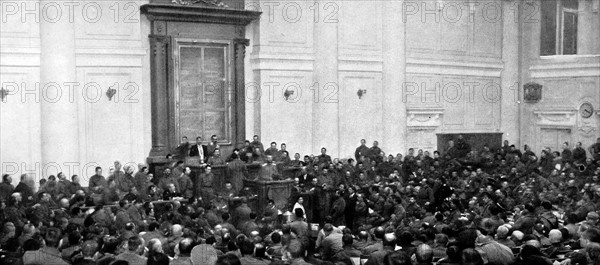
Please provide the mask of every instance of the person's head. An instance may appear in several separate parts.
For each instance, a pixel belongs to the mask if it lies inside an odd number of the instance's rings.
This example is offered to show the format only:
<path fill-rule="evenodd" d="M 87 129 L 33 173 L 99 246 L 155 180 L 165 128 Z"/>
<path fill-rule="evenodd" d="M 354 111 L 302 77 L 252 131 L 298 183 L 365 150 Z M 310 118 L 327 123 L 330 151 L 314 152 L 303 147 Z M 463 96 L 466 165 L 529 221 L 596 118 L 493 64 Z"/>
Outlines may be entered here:
<path fill-rule="evenodd" d="M 321 150 L 321 154 L 326 154 L 327 149 L 324 147 L 322 147 Z"/>
<path fill-rule="evenodd" d="M 562 233 L 560 230 L 556 229 L 553 229 L 549 232 L 548 237 L 551 243 L 558 243 L 562 242 L 563 238 Z"/>
<path fill-rule="evenodd" d="M 509 229 L 508 227 L 503 225 L 504 226 L 499 226 L 496 232 L 496 238 L 500 240 L 505 239 L 508 237 Z"/>
<path fill-rule="evenodd" d="M 11 183 L 12 181 L 12 179 L 10 175 L 8 174 L 4 174 L 2 177 L 2 182 L 7 183 Z"/>
<path fill-rule="evenodd" d="M 425 244 L 422 244 L 417 247 L 415 254 L 417 262 L 422 263 L 431 263 L 433 260 L 433 250 L 429 245 Z"/>
<path fill-rule="evenodd" d="M 254 252 L 254 244 L 250 239 L 246 238 L 244 238 L 244 240 L 238 244 L 239 249 L 241 254 L 244 255 L 252 255 Z"/>
<path fill-rule="evenodd" d="M 96 241 L 92 240 L 88 240 L 84 242 L 81 247 L 81 251 L 84 258 L 90 258 L 94 256 L 99 249 L 99 245 Z"/>
<path fill-rule="evenodd" d="M 592 226 L 593 226 L 597 225 L 600 218 L 598 214 L 598 213 L 592 211 L 588 213 L 586 217 L 586 222 Z"/>
<path fill-rule="evenodd" d="M 7 235 L 11 235 L 14 236 L 16 231 L 16 227 L 15 227 L 14 223 L 10 222 L 6 222 L 3 227 L 3 234 Z"/>
<path fill-rule="evenodd" d="M 281 243 L 281 234 L 277 233 L 279 232 L 275 232 L 271 234 L 271 241 L 275 244 Z"/>
<path fill-rule="evenodd" d="M 141 237 L 137 236 L 132 236 L 134 237 L 130 237 L 127 241 L 127 249 L 128 251 L 137 253 L 141 252 L 142 249 L 143 251 L 144 241 Z"/>
<path fill-rule="evenodd" d="M 68 236 L 68 241 L 71 246 L 74 246 L 79 245 L 82 238 L 81 234 L 79 231 L 75 230 L 76 231 L 71 231 Z"/>
<path fill-rule="evenodd" d="M 199 135 L 197 138 L 196 136 L 196 143 L 197 145 L 201 145 L 202 141 L 202 139 Z"/>
<path fill-rule="evenodd" d="M 153 238 L 148 242 L 147 247 L 148 251 L 152 253 L 154 252 L 163 253 L 162 242 L 157 238 Z M 150 231 L 152 231 L 151 229 Z"/>
<path fill-rule="evenodd" d="M 304 248 L 302 244 L 299 240 L 295 239 L 294 239 L 289 242 L 287 248 L 286 246 L 285 251 L 288 257 L 292 259 L 302 258 L 304 254 Z"/>
<path fill-rule="evenodd" d="M 183 234 L 183 227 L 181 225 L 177 224 L 171 227 L 171 231 L 172 235 L 177 236 L 182 236 Z"/>
<path fill-rule="evenodd" d="M 580 239 L 580 246 L 585 247 L 590 243 L 600 243 L 600 230 L 596 228 L 589 228 L 582 233 Z"/>
<path fill-rule="evenodd" d="M 178 243 L 179 255 L 187 257 L 191 255 L 191 252 L 194 247 L 195 247 L 196 243 L 194 239 L 190 238 L 184 238 Z"/>
<path fill-rule="evenodd" d="M 298 218 L 303 218 L 304 216 L 304 211 L 300 208 L 296 208 L 294 211 L 294 213 L 297 219 Z"/>
<path fill-rule="evenodd" d="M 342 236 L 342 240 L 343 246 L 352 246 L 353 242 L 353 238 L 352 234 L 345 234 Z"/>
<path fill-rule="evenodd" d="M 48 228 L 46 232 L 46 234 L 44 238 L 46 246 L 54 248 L 57 248 L 60 240 L 61 240 L 61 233 L 60 229 L 56 228 Z"/>
<path fill-rule="evenodd" d="M 383 238 L 382 245 L 385 247 L 395 248 L 396 244 L 396 238 L 394 233 L 388 233 L 383 236 Z"/>
<path fill-rule="evenodd" d="M 403 251 L 396 251 L 388 253 L 384 256 L 383 260 L 383 264 L 386 265 L 412 265 L 412 262 L 410 257 L 408 253 Z"/>
<path fill-rule="evenodd" d="M 446 247 L 446 246 L 448 243 L 449 239 L 447 235 L 442 233 L 440 233 L 435 235 L 434 243 L 439 246 Z"/>
<path fill-rule="evenodd" d="M 219 257 L 218 258 L 215 263 L 215 265 L 241 265 L 241 261 L 240 260 L 236 255 L 230 253 Z"/>
<path fill-rule="evenodd" d="M 484 262 L 479 252 L 472 248 L 469 248 L 462 251 L 462 263 L 460 264 L 467 265 L 482 265 L 485 263 Z"/>
<path fill-rule="evenodd" d="M 600 243 L 591 243 L 586 247 L 586 251 L 591 260 L 597 262 L 593 264 L 598 264 L 598 261 L 600 261 Z"/>

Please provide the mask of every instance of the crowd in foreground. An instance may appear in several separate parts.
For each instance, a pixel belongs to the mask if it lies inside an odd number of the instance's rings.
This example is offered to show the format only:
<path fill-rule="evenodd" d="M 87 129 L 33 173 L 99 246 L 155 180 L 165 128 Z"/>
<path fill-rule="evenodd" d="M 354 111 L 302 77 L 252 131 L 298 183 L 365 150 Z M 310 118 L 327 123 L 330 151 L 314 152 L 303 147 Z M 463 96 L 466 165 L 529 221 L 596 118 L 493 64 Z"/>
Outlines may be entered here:
<path fill-rule="evenodd" d="M 441 153 L 410 149 L 406 154 L 386 155 L 376 142 L 369 148 L 363 139 L 352 158 L 332 159 L 323 147 L 320 155 L 290 158 L 287 148 L 278 148 L 274 142 L 265 150 L 257 136 L 227 158 L 222 158 L 215 140 L 209 148 L 197 144 L 192 155 L 187 148 L 182 154 L 200 156 L 204 171 L 196 175 L 182 162 L 175 161 L 163 172 L 151 174 L 146 166 L 122 168 L 117 161 L 106 179 L 99 167 L 89 181 L 89 188 L 82 188 L 76 175 L 69 181 L 63 173 L 43 179 L 35 192 L 32 176 L 22 174 L 19 185 L 12 187 L 12 176 L 4 174 L 0 188 L 1 211 L 0 264 L 96 264 L 100 265 L 169 264 L 201 265 L 224 264 L 348 264 L 423 265 L 436 264 L 485 265 L 552 265 L 600 265 L 600 181 L 600 139 L 586 151 L 579 142 L 572 150 L 567 142 L 560 151 L 547 148 L 536 154 L 526 145 L 522 151 L 505 141 L 501 148 L 475 150 L 460 136 Z M 289 205 L 278 208 L 274 201 L 252 208 L 249 204 L 252 192 L 245 188 L 239 178 L 251 178 L 245 167 L 249 163 L 261 163 L 261 179 L 295 179 L 295 184 Z M 214 190 L 211 166 L 226 165 L 225 189 Z"/>

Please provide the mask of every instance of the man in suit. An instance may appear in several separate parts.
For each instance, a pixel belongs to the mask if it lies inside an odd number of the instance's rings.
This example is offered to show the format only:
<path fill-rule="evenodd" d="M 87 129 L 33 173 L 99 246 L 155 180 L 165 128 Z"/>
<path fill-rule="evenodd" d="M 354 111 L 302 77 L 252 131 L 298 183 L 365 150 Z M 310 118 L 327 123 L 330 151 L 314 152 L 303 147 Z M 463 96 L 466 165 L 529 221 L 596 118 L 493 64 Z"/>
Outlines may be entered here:
<path fill-rule="evenodd" d="M 13 193 L 16 192 L 20 193 L 22 197 L 22 204 L 26 207 L 27 207 L 34 203 L 34 197 L 33 199 L 34 194 L 33 190 L 34 182 L 32 177 L 27 175 L 28 174 L 22 174 L 20 183 L 17 185 L 13 191 Z"/>
<path fill-rule="evenodd" d="M 202 138 L 199 135 L 196 139 L 196 144 L 191 147 L 190 149 L 189 156 L 192 157 L 200 157 L 200 161 L 204 161 L 208 152 L 207 149 L 207 147 L 201 143 Z"/>

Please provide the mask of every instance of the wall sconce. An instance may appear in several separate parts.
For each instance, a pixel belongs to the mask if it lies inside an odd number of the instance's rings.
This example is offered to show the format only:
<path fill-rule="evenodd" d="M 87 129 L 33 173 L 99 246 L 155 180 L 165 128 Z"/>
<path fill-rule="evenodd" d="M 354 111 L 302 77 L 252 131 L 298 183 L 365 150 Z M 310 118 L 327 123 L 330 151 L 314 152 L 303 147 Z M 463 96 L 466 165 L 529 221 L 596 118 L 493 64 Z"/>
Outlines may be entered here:
<path fill-rule="evenodd" d="M 365 89 L 359 89 L 357 92 L 357 94 L 359 98 L 360 99 L 361 99 L 363 95 L 367 93 L 367 90 Z"/>
<path fill-rule="evenodd" d="M 284 96 L 286 100 L 287 101 L 289 97 L 295 93 L 295 91 L 293 90 L 285 90 L 284 92 Z"/>
<path fill-rule="evenodd" d="M 1 102 L 2 100 L 3 102 L 6 97 L 7 96 L 9 95 L 9 91 L 5 89 L 2 87 L 0 87 L 0 96 Z"/>
<path fill-rule="evenodd" d="M 117 90 L 112 87 L 114 86 L 112 86 L 108 88 L 106 92 L 106 96 L 108 97 L 109 101 L 111 101 L 113 96 L 116 94 Z"/>

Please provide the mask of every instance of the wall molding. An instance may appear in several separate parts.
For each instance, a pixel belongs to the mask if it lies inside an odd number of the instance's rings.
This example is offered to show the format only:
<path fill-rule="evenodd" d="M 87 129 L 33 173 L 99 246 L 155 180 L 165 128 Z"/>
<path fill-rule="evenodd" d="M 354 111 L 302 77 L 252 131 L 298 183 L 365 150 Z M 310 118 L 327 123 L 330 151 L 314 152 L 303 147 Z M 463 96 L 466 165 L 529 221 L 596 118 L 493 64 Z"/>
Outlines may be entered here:
<path fill-rule="evenodd" d="M 252 66 L 248 67 L 254 71 L 270 70 L 277 71 L 314 71 L 314 58 L 312 55 L 304 54 L 292 54 L 288 55 L 280 54 L 258 53 L 254 53 L 250 55 L 250 62 Z"/>
<path fill-rule="evenodd" d="M 530 70 L 531 78 L 548 78 L 571 77 L 596 77 L 600 76 L 600 55 L 562 55 L 560 56 L 543 56 L 532 65 L 529 70 Z"/>
<path fill-rule="evenodd" d="M 577 109 L 548 109 L 546 110 L 534 110 L 533 113 L 537 118 L 537 124 L 541 126 L 552 128 L 558 127 L 565 128 L 571 128 L 576 125 L 577 115 Z"/>
<path fill-rule="evenodd" d="M 445 113 L 443 108 L 407 108 L 407 117 L 406 124 L 408 128 L 427 128 L 433 130 L 438 127 L 442 124 L 441 120 L 441 116 Z"/>
<path fill-rule="evenodd" d="M 418 74 L 438 74 L 442 73 L 445 75 L 472 76 L 487 77 L 501 77 L 501 73 L 504 68 L 504 64 L 500 60 L 480 61 L 449 60 L 443 59 L 406 58 L 407 65 L 406 68 L 407 73 Z"/>

